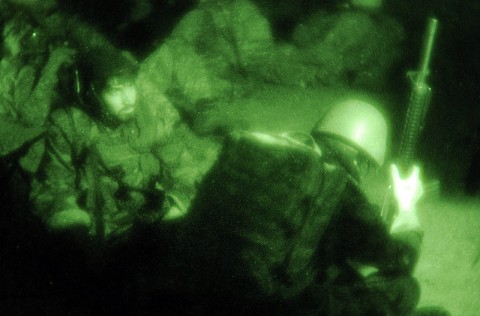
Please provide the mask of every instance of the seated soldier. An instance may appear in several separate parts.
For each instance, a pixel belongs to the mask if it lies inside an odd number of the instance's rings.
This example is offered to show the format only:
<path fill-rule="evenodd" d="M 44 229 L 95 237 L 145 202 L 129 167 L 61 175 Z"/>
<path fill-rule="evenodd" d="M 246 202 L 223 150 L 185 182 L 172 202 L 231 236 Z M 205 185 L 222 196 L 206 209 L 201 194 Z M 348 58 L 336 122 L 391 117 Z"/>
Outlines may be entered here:
<path fill-rule="evenodd" d="M 31 197 L 38 215 L 52 232 L 65 232 L 74 231 L 84 237 L 89 236 L 100 243 L 122 236 L 137 222 L 152 223 L 166 218 L 172 218 L 184 212 L 189 201 L 181 201 L 171 190 L 166 195 L 163 189 L 170 190 L 169 185 L 164 182 L 167 171 L 157 153 L 160 145 L 166 141 L 169 131 L 160 113 L 149 107 L 147 102 L 138 102 L 137 89 L 135 84 L 138 68 L 137 62 L 130 56 L 111 49 L 97 48 L 80 54 L 75 72 L 75 94 L 77 98 L 75 104 L 61 108 L 52 113 L 46 138 L 46 152 L 32 190 Z"/>
<path fill-rule="evenodd" d="M 39 28 L 27 14 L 16 14 L 6 23 L 3 29 L 3 53 L 0 63 L 0 117 L 3 123 L 0 133 L 0 156 L 6 155 L 18 149 L 23 145 L 39 136 L 44 130 L 44 124 L 56 97 L 56 87 L 58 80 L 58 70 L 63 65 L 71 63 L 74 51 L 68 47 L 55 45 L 48 47 L 48 40 L 43 29 Z M 38 161 L 31 161 L 33 163 L 22 165 L 27 171 L 34 172 Z"/>
<path fill-rule="evenodd" d="M 367 173 L 384 163 L 387 139 L 387 124 L 379 109 L 363 101 L 349 99 L 335 105 L 315 127 L 310 135 L 294 134 L 277 136 L 255 133 L 235 133 L 228 139 L 216 164 L 204 180 L 180 237 L 179 256 L 186 257 L 184 266 L 175 260 L 180 280 L 177 284 L 181 294 L 195 302 L 195 309 L 202 304 L 208 313 L 249 314 L 273 313 L 277 315 L 408 315 L 413 312 L 419 298 L 419 285 L 411 275 L 417 261 L 422 235 L 416 212 L 416 204 L 423 192 L 417 167 L 406 181 L 401 179 L 396 165 L 391 168 L 398 211 L 391 228 L 384 223 L 379 210 L 368 201 L 359 184 Z"/>

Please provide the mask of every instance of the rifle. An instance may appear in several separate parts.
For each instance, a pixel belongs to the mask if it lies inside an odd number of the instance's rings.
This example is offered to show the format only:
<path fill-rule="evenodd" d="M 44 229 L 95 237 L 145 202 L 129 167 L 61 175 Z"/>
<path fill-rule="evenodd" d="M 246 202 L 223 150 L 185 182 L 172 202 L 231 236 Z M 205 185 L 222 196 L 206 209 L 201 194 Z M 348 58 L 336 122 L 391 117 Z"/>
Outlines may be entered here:
<path fill-rule="evenodd" d="M 410 169 L 414 156 L 416 146 L 430 102 L 431 96 L 431 88 L 427 82 L 427 78 L 430 72 L 429 67 L 434 42 L 438 26 L 438 20 L 434 18 L 429 18 L 419 71 L 415 72 L 409 72 L 407 76 L 411 79 L 412 86 L 407 113 L 401 137 L 401 142 L 399 150 L 397 154 L 399 168 L 401 172 L 405 172 Z M 390 206 L 392 186 L 390 185 L 385 196 L 382 208 L 382 217 L 390 228 L 394 215 Z"/>

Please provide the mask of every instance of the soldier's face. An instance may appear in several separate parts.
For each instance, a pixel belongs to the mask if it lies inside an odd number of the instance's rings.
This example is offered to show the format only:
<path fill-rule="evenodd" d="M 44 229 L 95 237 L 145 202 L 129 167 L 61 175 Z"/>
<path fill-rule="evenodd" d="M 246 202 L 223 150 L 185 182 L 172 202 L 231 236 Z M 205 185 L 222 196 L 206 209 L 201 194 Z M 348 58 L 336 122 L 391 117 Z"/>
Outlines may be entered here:
<path fill-rule="evenodd" d="M 133 81 L 121 81 L 113 77 L 112 79 L 108 80 L 106 85 L 101 94 L 102 103 L 105 108 L 104 110 L 113 117 L 121 121 L 127 121 L 133 117 L 136 109 L 137 101 L 137 90 Z"/>

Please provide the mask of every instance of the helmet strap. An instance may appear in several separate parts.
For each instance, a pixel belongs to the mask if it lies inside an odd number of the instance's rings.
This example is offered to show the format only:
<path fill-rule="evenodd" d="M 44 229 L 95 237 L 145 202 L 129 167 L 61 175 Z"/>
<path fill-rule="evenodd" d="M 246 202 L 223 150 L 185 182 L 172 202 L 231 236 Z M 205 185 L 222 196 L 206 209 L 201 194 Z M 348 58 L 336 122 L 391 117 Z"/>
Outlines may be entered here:
<path fill-rule="evenodd" d="M 352 178 L 359 182 L 361 181 L 361 173 L 358 164 L 355 163 L 357 156 L 360 152 L 358 150 L 339 140 L 335 139 L 331 139 L 327 138 L 324 143 L 327 148 L 325 155 L 326 160 L 330 163 L 338 165 L 347 171 L 347 173 L 351 175 Z M 341 150 L 343 146 L 345 149 Z"/>

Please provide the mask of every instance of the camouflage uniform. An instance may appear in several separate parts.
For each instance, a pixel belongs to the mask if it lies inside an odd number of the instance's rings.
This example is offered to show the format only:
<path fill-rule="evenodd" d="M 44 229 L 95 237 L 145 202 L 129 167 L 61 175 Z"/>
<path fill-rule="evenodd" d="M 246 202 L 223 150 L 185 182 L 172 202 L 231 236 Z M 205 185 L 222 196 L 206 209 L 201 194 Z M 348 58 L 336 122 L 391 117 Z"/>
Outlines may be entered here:
<path fill-rule="evenodd" d="M 181 177 L 172 177 L 180 167 L 176 165 L 173 173 L 167 172 L 168 165 L 174 165 L 165 158 L 165 152 L 171 152 L 173 148 L 183 152 L 184 146 L 166 130 L 146 149 L 137 148 L 133 139 L 138 137 L 139 130 L 135 121 L 128 122 L 114 128 L 94 120 L 84 112 L 74 107 L 69 109 L 62 109 L 53 113 L 47 137 L 47 149 L 38 179 L 34 182 L 32 196 L 38 214 L 47 224 L 55 213 L 72 207 L 79 207 L 88 212 L 94 224 L 89 233 L 101 239 L 119 235 L 129 230 L 136 221 L 146 221 L 150 223 L 160 220 L 165 212 L 164 200 L 176 204 L 185 211 L 195 191 L 193 183 L 185 183 Z"/>
<path fill-rule="evenodd" d="M 52 106 L 57 99 L 56 87 L 59 80 L 58 71 L 61 66 L 70 62 L 74 53 L 72 49 L 65 46 L 54 46 L 48 54 L 43 30 L 37 30 L 19 15 L 14 17 L 8 22 L 9 28 L 14 29 L 5 37 L 21 37 L 22 52 L 17 55 L 5 55 L 0 62 L 0 118 L 3 122 L 0 126 L 0 157 L 5 156 L 27 145 L 31 145 L 44 131 L 44 124 Z M 38 166 L 43 150 L 43 140 L 35 143 L 30 150 L 20 161 L 21 166 L 25 170 L 33 173 Z"/>
<path fill-rule="evenodd" d="M 21 67 L 17 67 L 8 60 L 5 59 L 0 62 L 0 75 L 2 79 L 2 83 L 0 86 L 0 116 L 4 123 L 0 132 L 2 134 L 0 146 L 0 155 L 6 155 L 22 146 L 22 145 L 40 135 L 44 130 L 43 126 L 49 111 L 55 95 L 54 89 L 58 79 L 56 73 L 42 73 L 39 79 L 37 73 L 33 66 L 28 65 Z M 38 78 L 38 85 L 35 84 Z"/>
<path fill-rule="evenodd" d="M 410 276 L 417 259 L 421 233 L 410 231 L 390 235 L 376 208 L 371 205 L 346 170 L 329 159 L 327 148 L 321 148 L 321 153 L 290 139 L 236 134 L 228 140 L 216 164 L 204 181 L 191 212 L 192 216 L 183 231 L 181 255 L 187 256 L 186 265 L 182 266 L 176 262 L 180 275 L 186 271 L 185 280 L 177 282 L 180 287 L 192 285 L 186 292 L 196 297 L 201 294 L 208 310 L 251 314 L 272 313 L 280 315 L 308 314 L 349 315 L 374 315 L 413 310 L 419 295 L 417 282 Z M 371 266 L 377 272 L 366 276 L 362 275 L 365 266 Z"/>

